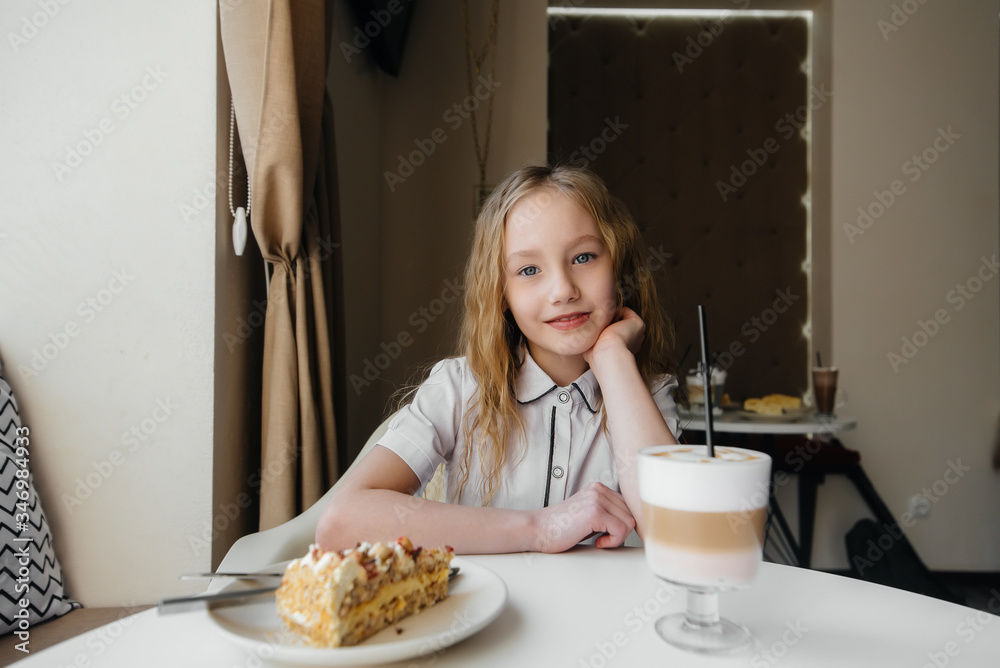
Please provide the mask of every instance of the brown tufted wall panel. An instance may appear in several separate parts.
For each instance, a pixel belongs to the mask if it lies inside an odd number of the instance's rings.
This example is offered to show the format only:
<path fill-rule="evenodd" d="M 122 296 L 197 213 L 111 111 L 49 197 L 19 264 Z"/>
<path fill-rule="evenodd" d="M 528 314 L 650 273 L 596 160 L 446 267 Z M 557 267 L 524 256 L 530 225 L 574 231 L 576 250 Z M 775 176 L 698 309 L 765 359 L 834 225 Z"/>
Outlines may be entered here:
<path fill-rule="evenodd" d="M 549 121 L 549 161 L 585 164 L 602 176 L 616 195 L 625 201 L 645 233 L 661 294 L 677 329 L 678 358 L 691 346 L 683 368 L 691 368 L 699 357 L 697 303 L 706 304 L 712 351 L 738 353 L 719 358 L 729 372 L 727 390 L 736 400 L 776 392 L 798 395 L 808 390 L 809 346 L 803 331 L 809 312 L 808 278 L 803 266 L 807 256 L 807 212 L 802 199 L 808 192 L 808 145 L 800 134 L 809 92 L 803 65 L 808 53 L 809 25 L 802 17 L 739 17 L 726 22 L 689 17 L 634 17 L 591 15 L 550 18 Z"/>

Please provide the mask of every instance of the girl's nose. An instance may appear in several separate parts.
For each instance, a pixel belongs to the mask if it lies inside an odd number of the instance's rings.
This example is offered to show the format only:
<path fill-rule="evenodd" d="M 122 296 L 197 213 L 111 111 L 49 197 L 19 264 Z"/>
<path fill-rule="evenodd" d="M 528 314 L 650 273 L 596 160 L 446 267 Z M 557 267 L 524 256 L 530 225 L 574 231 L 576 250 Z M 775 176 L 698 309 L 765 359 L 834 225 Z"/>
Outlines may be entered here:
<path fill-rule="evenodd" d="M 577 285 L 568 271 L 555 271 L 550 274 L 549 299 L 550 303 L 555 304 L 573 301 L 579 296 Z"/>

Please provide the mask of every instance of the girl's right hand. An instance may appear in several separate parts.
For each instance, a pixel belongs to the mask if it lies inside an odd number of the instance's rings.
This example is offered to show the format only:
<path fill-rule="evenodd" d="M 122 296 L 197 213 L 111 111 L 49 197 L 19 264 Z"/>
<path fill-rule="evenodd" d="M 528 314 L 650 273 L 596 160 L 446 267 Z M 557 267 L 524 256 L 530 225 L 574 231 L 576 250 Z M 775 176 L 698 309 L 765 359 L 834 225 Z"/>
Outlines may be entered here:
<path fill-rule="evenodd" d="M 645 323 L 637 313 L 628 307 L 623 307 L 615 320 L 606 327 L 600 334 L 592 347 L 584 353 L 584 360 L 593 368 L 597 356 L 604 352 L 616 349 L 626 349 L 634 356 L 639 353 L 645 333 Z"/>
<path fill-rule="evenodd" d="M 620 546 L 635 527 L 635 520 L 621 494 L 598 482 L 593 482 L 561 503 L 535 511 L 534 551 L 550 553 L 563 552 L 593 534 L 600 534 L 594 545 L 599 548 L 611 548 Z"/>

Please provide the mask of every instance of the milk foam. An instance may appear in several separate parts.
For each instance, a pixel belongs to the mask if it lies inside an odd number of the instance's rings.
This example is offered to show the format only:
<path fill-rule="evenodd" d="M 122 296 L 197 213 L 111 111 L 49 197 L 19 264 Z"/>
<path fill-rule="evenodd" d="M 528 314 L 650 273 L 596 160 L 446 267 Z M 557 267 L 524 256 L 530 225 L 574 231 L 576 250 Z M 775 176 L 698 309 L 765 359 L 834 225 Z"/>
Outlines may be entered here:
<path fill-rule="evenodd" d="M 639 453 L 637 474 L 640 498 L 645 502 L 665 508 L 701 512 L 733 512 L 768 506 L 771 459 L 764 453 L 738 448 L 714 447 L 715 457 L 708 457 L 707 446 L 679 446 L 658 446 L 644 449 Z"/>

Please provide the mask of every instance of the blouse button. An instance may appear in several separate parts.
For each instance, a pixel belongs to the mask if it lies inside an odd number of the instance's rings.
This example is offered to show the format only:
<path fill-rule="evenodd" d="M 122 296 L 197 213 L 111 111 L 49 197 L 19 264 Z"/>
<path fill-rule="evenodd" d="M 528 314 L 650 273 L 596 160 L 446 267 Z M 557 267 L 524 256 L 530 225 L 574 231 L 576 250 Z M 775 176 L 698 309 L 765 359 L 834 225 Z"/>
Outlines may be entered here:
<path fill-rule="evenodd" d="M 558 479 L 562 477 L 564 473 L 563 468 L 559 466 L 555 466 L 552 470 L 552 476 Z"/>
<path fill-rule="evenodd" d="M 558 394 L 558 399 L 561 403 L 566 404 L 569 400 L 569 396 L 568 392 L 564 391 L 563 391 Z"/>

